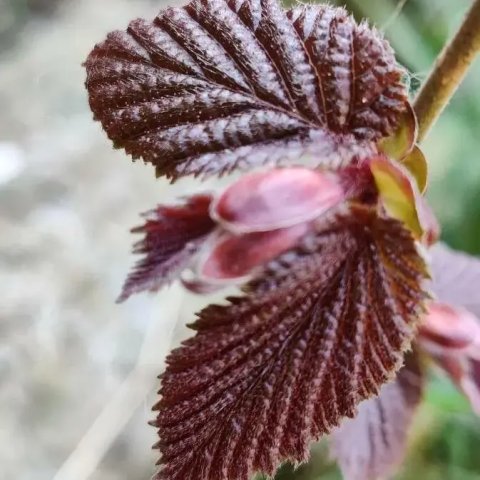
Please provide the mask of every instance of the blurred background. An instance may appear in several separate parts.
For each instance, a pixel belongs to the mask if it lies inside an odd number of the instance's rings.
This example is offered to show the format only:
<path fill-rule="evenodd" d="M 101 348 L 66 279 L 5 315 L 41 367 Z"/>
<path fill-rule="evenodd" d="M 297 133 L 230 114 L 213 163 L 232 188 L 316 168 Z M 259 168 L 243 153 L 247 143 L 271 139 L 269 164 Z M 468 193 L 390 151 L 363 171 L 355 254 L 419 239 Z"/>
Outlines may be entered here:
<path fill-rule="evenodd" d="M 0 478 L 22 480 L 147 480 L 153 474 L 156 455 L 150 448 L 155 440 L 155 431 L 145 423 L 151 419 L 157 381 L 166 352 L 187 333 L 184 325 L 205 300 L 187 295 L 176 286 L 156 296 L 138 296 L 119 306 L 114 302 L 131 262 L 129 228 L 139 223 L 138 214 L 157 203 L 202 186 L 185 180 L 172 186 L 155 179 L 151 168 L 139 164 L 133 165 L 121 151 L 114 151 L 99 125 L 93 122 L 87 105 L 82 64 L 91 48 L 111 30 L 124 27 L 134 16 L 151 18 L 168 2 L 156 0 L 0 0 Z M 425 151 L 431 164 L 430 199 L 442 223 L 444 240 L 456 247 L 480 255 L 480 64 L 479 60 L 426 142 Z M 440 374 L 433 373 L 426 398 L 415 424 L 409 456 L 397 480 L 480 480 L 480 420 L 473 417 L 465 400 Z M 341 0 L 359 18 L 365 16 L 385 31 L 401 61 L 410 70 L 412 92 L 419 87 L 441 47 L 459 24 L 470 0 L 409 0 L 399 13 L 396 0 Z M 293 474 L 287 467 L 277 478 L 307 480 L 340 478 L 335 466 L 327 463 L 325 446 L 315 448 L 312 463 Z"/>

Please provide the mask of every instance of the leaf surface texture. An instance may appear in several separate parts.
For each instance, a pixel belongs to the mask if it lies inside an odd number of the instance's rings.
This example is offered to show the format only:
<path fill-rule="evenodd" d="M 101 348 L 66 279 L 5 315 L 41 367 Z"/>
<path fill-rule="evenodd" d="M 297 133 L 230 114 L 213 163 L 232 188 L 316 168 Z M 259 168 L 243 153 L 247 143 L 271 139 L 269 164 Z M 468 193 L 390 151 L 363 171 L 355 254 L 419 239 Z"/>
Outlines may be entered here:
<path fill-rule="evenodd" d="M 207 175 L 228 173 L 238 168 L 246 169 L 267 163 L 276 164 L 306 158 L 311 165 L 335 168 L 350 164 L 376 150 L 373 142 L 392 133 L 407 108 L 407 92 L 402 80 L 403 70 L 397 65 L 392 49 L 380 34 L 365 23 L 358 25 L 344 9 L 327 6 L 303 6 L 286 12 L 275 0 L 195 0 L 184 7 L 163 9 L 153 21 L 139 19 L 131 22 L 126 31 L 115 31 L 93 49 L 86 62 L 87 76 L 86 84 L 91 108 L 116 147 L 124 148 L 134 159 L 139 158 L 154 165 L 158 174 L 174 179 L 184 175 Z"/>
<path fill-rule="evenodd" d="M 157 475 L 157 480 L 247 480 L 256 471 L 272 475 L 283 460 L 299 462 L 308 459 L 310 442 L 336 427 L 344 416 L 353 417 L 360 401 L 378 393 L 382 384 L 392 378 L 403 362 L 403 352 L 410 344 L 425 296 L 421 284 L 426 274 L 424 262 L 417 253 L 412 237 L 397 221 L 377 216 L 375 210 L 359 206 L 352 207 L 320 222 L 315 232 L 306 237 L 302 246 L 282 255 L 268 265 L 262 274 L 245 287 L 246 296 L 230 298 L 228 305 L 212 305 L 203 310 L 193 327 L 198 333 L 171 353 L 167 360 L 168 367 L 163 377 L 157 418 L 154 423 L 159 429 L 162 470 Z"/>

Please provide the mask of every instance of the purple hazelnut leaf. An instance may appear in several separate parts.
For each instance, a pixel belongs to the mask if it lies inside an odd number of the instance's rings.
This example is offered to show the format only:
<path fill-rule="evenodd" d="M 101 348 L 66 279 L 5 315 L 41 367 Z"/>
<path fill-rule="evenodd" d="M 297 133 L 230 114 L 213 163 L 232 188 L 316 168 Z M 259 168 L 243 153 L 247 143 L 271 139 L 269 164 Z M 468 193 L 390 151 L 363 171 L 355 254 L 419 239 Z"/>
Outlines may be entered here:
<path fill-rule="evenodd" d="M 179 277 L 180 273 L 186 268 L 209 234 L 213 231 L 215 224 L 208 214 L 212 198 L 210 194 L 198 194 L 186 199 L 183 204 L 175 205 L 161 205 L 155 209 L 144 214 L 146 221 L 142 226 L 134 228 L 131 232 L 143 234 L 144 238 L 134 245 L 134 253 L 143 254 L 143 258 L 139 260 L 125 282 L 121 294 L 118 299 L 119 302 L 123 301 L 133 294 L 143 291 L 157 291 L 164 286 Z"/>
<path fill-rule="evenodd" d="M 425 264 L 410 233 L 396 220 L 379 216 L 374 208 L 352 205 L 327 219 L 321 216 L 299 246 L 274 259 L 244 287 L 245 296 L 228 298 L 228 305 L 212 305 L 201 311 L 192 327 L 198 332 L 168 356 L 166 370 L 162 376 L 161 399 L 154 408 L 159 413 L 153 423 L 158 429 L 161 470 L 155 475 L 156 480 L 249 480 L 255 471 L 272 475 L 283 461 L 302 462 L 308 460 L 310 444 L 337 426 L 344 417 L 354 417 L 361 401 L 378 394 L 382 385 L 393 377 L 403 364 L 404 354 L 415 334 L 426 296 L 422 286 L 427 274 Z"/>
<path fill-rule="evenodd" d="M 135 159 L 141 158 L 155 166 L 157 175 L 175 179 L 185 175 L 219 175 L 266 164 L 279 165 L 305 158 L 311 166 L 336 168 L 351 164 L 376 152 L 376 141 L 393 133 L 408 107 L 407 89 L 403 81 L 404 70 L 397 64 L 393 51 L 381 34 L 364 23 L 358 24 L 344 9 L 327 6 L 302 6 L 286 11 L 274 0 L 194 0 L 185 6 L 162 10 L 153 21 L 139 19 L 131 22 L 125 31 L 112 32 L 92 50 L 85 63 L 90 107 L 116 148 L 122 148 Z"/>

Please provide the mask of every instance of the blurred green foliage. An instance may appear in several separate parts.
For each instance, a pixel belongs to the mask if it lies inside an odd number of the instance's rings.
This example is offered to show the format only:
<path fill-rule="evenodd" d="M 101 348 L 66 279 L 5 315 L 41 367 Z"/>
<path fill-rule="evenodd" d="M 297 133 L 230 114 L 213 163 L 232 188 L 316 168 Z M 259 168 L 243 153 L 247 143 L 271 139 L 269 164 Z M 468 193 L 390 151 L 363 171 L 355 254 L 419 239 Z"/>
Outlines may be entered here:
<path fill-rule="evenodd" d="M 453 247 L 480 255 L 480 59 L 473 68 L 423 145 L 430 167 L 429 199 L 442 224 L 443 239 Z M 432 372 L 424 403 L 417 415 L 412 433 L 409 454 L 395 480 L 480 480 L 480 419 L 474 416 L 466 400 L 441 373 Z M 329 3 L 346 6 L 358 19 L 367 18 L 381 30 L 386 26 L 385 33 L 397 53 L 398 60 L 409 70 L 412 96 L 426 77 L 437 55 L 459 25 L 471 0 L 408 0 L 400 14 L 394 15 L 398 0 L 348 0 Z M 312 461 L 296 470 L 287 465 L 276 475 L 275 480 L 341 480 L 338 469 L 328 458 L 328 447 L 323 443 L 313 450 Z"/>

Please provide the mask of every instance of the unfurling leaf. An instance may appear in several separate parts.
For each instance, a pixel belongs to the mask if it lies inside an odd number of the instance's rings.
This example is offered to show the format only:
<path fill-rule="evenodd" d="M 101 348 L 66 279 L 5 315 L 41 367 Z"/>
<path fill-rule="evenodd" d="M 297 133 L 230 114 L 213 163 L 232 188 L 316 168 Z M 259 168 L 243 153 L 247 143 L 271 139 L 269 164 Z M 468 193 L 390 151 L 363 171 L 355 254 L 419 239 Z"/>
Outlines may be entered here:
<path fill-rule="evenodd" d="M 425 317 L 420 326 L 419 333 L 423 347 L 434 353 L 449 351 L 452 355 L 456 355 L 464 351 L 477 344 L 480 348 L 480 320 L 473 314 L 465 309 L 438 302 L 430 302 L 428 309 L 428 313 Z"/>
<path fill-rule="evenodd" d="M 408 104 L 406 109 L 401 115 L 397 126 L 395 130 L 391 135 L 380 140 L 378 144 L 380 152 L 390 159 L 398 161 L 405 167 L 415 180 L 420 193 L 424 193 L 426 189 L 428 180 L 428 167 L 426 159 L 422 151 L 416 144 L 418 132 L 418 124 L 415 112 L 412 106 Z"/>
<path fill-rule="evenodd" d="M 474 411 L 480 416 L 480 296 L 479 292 L 480 278 L 480 259 L 452 249 L 444 244 L 440 243 L 430 248 L 432 277 L 431 287 L 438 301 L 430 304 L 428 313 L 421 325 L 419 338 L 420 344 L 448 374 L 452 380 L 468 398 Z"/>
<path fill-rule="evenodd" d="M 473 357 L 441 354 L 434 355 L 434 359 L 444 371 L 448 374 L 450 378 L 457 387 L 466 397 L 470 403 L 472 410 L 480 417 L 480 346 L 477 346 L 477 358 Z"/>
<path fill-rule="evenodd" d="M 336 427 L 343 417 L 355 415 L 357 406 L 362 400 L 376 394 L 384 383 L 393 377 L 403 360 L 403 353 L 409 346 L 426 297 L 421 285 L 426 275 L 426 267 L 409 232 L 396 220 L 378 217 L 374 208 L 353 205 L 341 213 L 318 220 L 314 231 L 305 237 L 301 245 L 270 262 L 261 273 L 245 287 L 246 296 L 230 298 L 227 306 L 212 305 L 203 310 L 193 327 L 198 333 L 169 355 L 160 391 L 162 398 L 155 408 L 159 412 L 154 424 L 159 429 L 162 470 L 156 476 L 157 480 L 248 480 L 255 470 L 272 475 L 283 460 L 302 462 L 308 458 L 310 442 Z"/>
<path fill-rule="evenodd" d="M 161 206 L 145 214 L 146 224 L 131 230 L 135 233 L 141 233 L 146 236 L 134 246 L 134 253 L 144 254 L 144 258 L 139 261 L 125 283 L 118 301 L 126 300 L 130 295 L 144 290 L 155 291 L 177 278 L 181 271 L 186 268 L 192 256 L 196 253 L 208 234 L 212 231 L 215 225 L 208 214 L 212 196 L 204 194 L 199 194 L 188 198 L 184 204 L 175 206 Z"/>
<path fill-rule="evenodd" d="M 427 245 L 431 245 L 438 239 L 439 233 L 439 224 L 433 212 L 422 196 L 419 190 L 415 180 L 406 168 L 398 162 L 392 161 L 383 156 L 377 156 L 370 161 L 371 171 L 381 199 L 385 208 L 389 215 L 404 222 L 418 240 L 422 240 Z"/>
<path fill-rule="evenodd" d="M 401 160 L 401 164 L 408 170 L 415 180 L 419 190 L 421 194 L 425 193 L 427 187 L 428 181 L 428 164 L 424 154 L 421 149 L 416 145 L 411 152 L 405 157 Z"/>
<path fill-rule="evenodd" d="M 428 313 L 420 326 L 419 335 L 419 343 L 424 350 L 429 353 L 432 357 L 447 373 L 460 390 L 467 396 L 474 411 L 480 416 L 480 319 L 466 309 L 436 302 L 432 302 L 428 308 Z"/>
<path fill-rule="evenodd" d="M 314 219 L 327 210 L 345 199 L 345 194 L 336 175 L 299 167 L 295 168 L 281 168 L 246 174 L 223 192 L 214 202 L 211 209 L 213 217 L 223 224 L 228 230 L 237 233 L 268 231 L 291 226 Z"/>
<path fill-rule="evenodd" d="M 313 166 L 337 167 L 347 165 L 376 151 L 375 141 L 392 133 L 408 105 L 406 88 L 402 81 L 403 70 L 396 63 L 392 49 L 379 33 L 364 23 L 357 25 L 344 9 L 327 6 L 302 6 L 286 12 L 273 0 L 195 0 L 184 7 L 164 9 L 153 21 L 135 20 L 123 31 L 110 32 L 105 41 L 95 47 L 85 63 L 90 106 L 115 146 L 123 148 L 135 159 L 142 158 L 155 166 L 158 174 L 174 179 L 187 174 L 202 175 L 229 173 L 234 169 L 297 160 L 306 155 Z"/>
<path fill-rule="evenodd" d="M 397 126 L 394 132 L 389 136 L 382 139 L 379 143 L 380 150 L 390 158 L 400 161 L 410 153 L 411 153 L 417 139 L 418 129 L 418 125 L 416 115 L 411 105 L 408 105 L 406 110 L 401 115 Z"/>
<path fill-rule="evenodd" d="M 409 428 L 413 419 L 415 411 L 421 399 L 424 380 L 418 360 L 414 353 L 408 353 L 406 359 L 405 364 L 394 381 L 383 386 L 378 397 L 367 400 L 360 404 L 357 416 L 353 419 L 346 419 L 332 435 L 332 452 L 341 469 L 344 480 L 379 480 L 387 478 L 394 468 L 404 458 Z"/>
<path fill-rule="evenodd" d="M 228 232 L 221 234 L 209 244 L 206 245 L 206 252 L 199 261 L 198 272 L 200 279 L 212 283 L 233 281 L 237 283 L 243 281 L 257 269 L 287 250 L 293 248 L 310 229 L 309 223 L 300 223 L 286 228 L 262 232 L 252 232 L 237 236 Z"/>
<path fill-rule="evenodd" d="M 432 281 L 432 290 L 440 302 L 447 303 L 458 307 L 462 307 L 468 310 L 480 318 L 480 259 L 467 254 L 463 252 L 456 251 L 444 244 L 438 243 L 430 249 L 431 257 Z"/>

